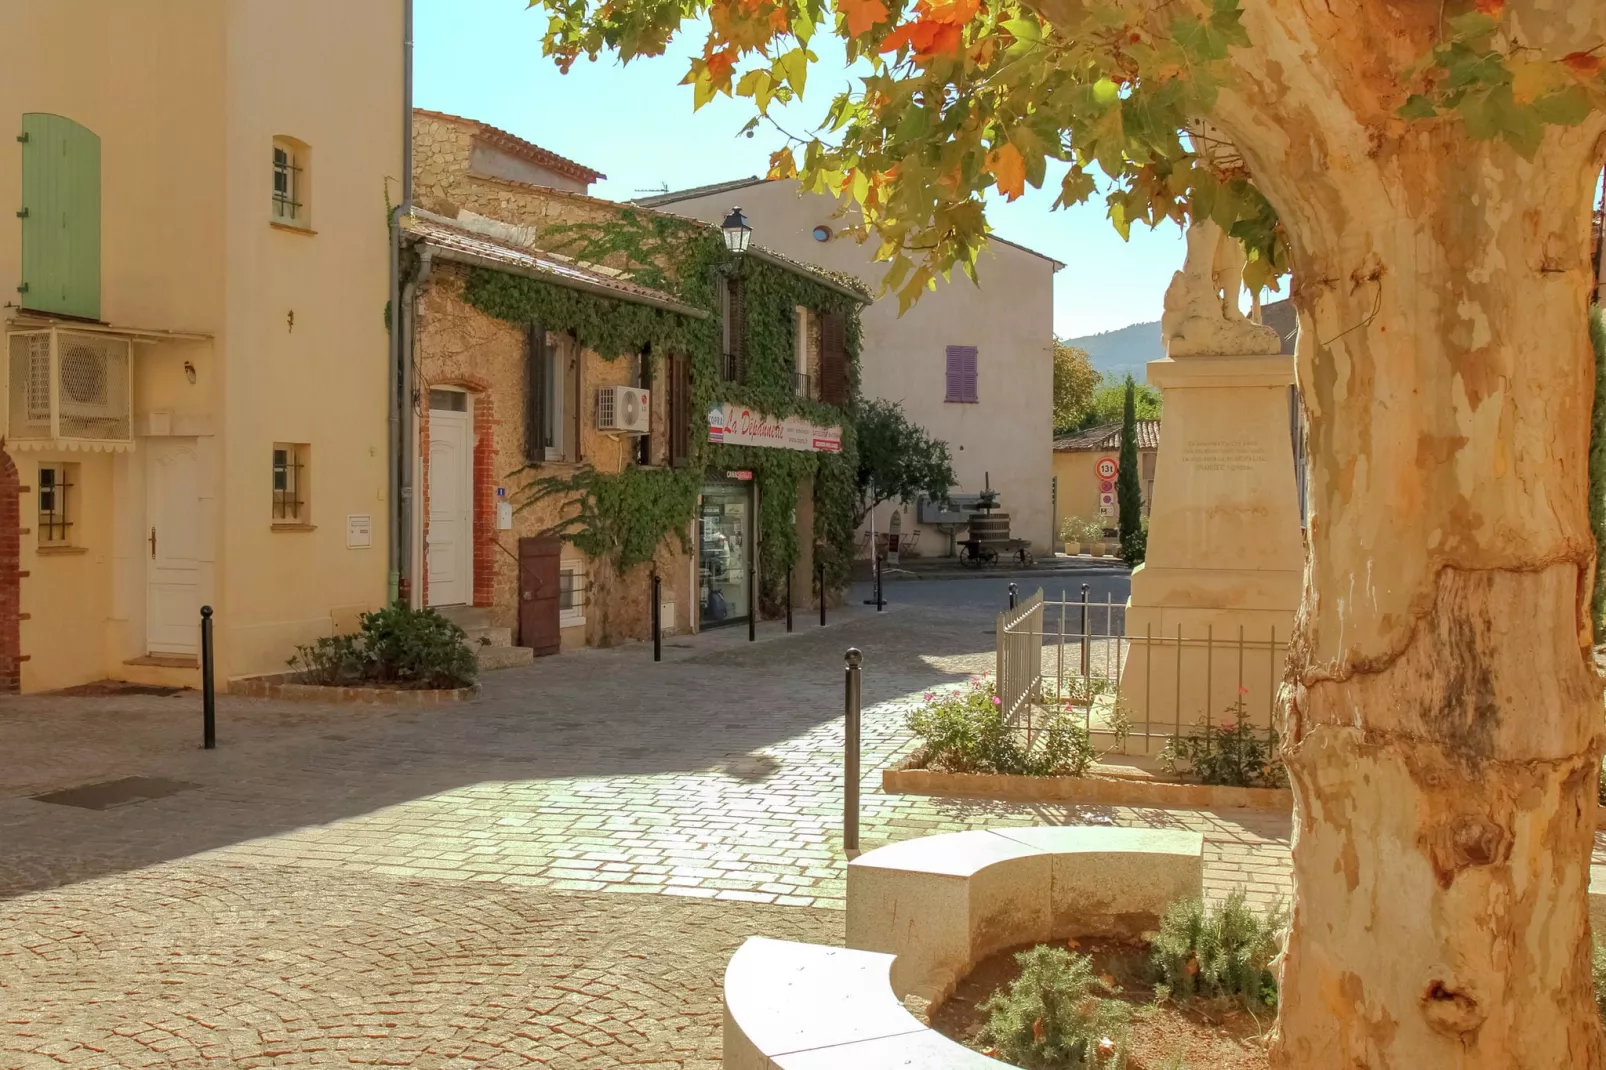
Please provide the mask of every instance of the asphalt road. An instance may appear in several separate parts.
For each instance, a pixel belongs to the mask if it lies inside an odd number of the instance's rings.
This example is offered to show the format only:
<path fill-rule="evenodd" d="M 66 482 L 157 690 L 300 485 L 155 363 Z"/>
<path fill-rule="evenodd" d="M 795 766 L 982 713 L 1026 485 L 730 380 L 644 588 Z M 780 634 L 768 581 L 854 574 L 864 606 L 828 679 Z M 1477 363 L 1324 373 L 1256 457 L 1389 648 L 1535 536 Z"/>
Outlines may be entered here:
<path fill-rule="evenodd" d="M 1025 598 L 1042 586 L 1046 598 L 1057 600 L 1063 596 L 1073 601 L 1079 599 L 1081 583 L 1089 584 L 1089 601 L 1102 606 L 1107 596 L 1114 605 L 1123 606 L 1130 593 L 1130 576 L 1124 572 L 1062 572 L 1027 579 L 1000 577 L 888 581 L 883 584 L 885 601 L 890 606 L 899 604 L 932 607 L 972 608 L 989 605 L 999 610 L 1007 608 L 1009 584 L 1016 583 L 1019 597 Z M 872 583 L 855 583 L 849 595 L 855 605 L 874 597 L 874 588 Z"/>

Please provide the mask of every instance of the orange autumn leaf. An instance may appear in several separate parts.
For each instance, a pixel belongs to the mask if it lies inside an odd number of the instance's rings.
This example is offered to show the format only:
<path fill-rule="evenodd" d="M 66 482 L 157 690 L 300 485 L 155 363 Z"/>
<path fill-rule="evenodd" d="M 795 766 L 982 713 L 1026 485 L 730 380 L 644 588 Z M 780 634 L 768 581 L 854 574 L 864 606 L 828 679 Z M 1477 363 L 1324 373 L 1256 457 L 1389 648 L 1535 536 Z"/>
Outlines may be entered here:
<path fill-rule="evenodd" d="M 838 0 L 838 9 L 844 17 L 849 35 L 853 37 L 863 36 L 874 26 L 887 22 L 890 18 L 890 12 L 882 0 Z"/>
<path fill-rule="evenodd" d="M 1573 52 L 1563 57 L 1561 62 L 1579 75 L 1590 77 L 1599 75 L 1606 63 L 1601 57 L 1590 52 Z"/>
<path fill-rule="evenodd" d="M 1007 142 L 990 153 L 986 159 L 986 166 L 993 175 L 999 191 L 1005 195 L 1007 200 L 1012 201 L 1023 195 L 1026 177 L 1025 162 L 1018 149 Z"/>
<path fill-rule="evenodd" d="M 735 66 L 736 53 L 734 48 L 728 48 L 708 55 L 705 60 L 706 68 L 712 82 L 717 86 L 723 86 L 728 84 Z"/>
<path fill-rule="evenodd" d="M 896 27 L 882 42 L 879 51 L 883 53 L 893 52 L 906 45 L 910 46 L 918 58 L 928 58 L 941 54 L 958 52 L 962 41 L 960 26 L 920 20 Z"/>
<path fill-rule="evenodd" d="M 1481 13 L 1488 16 L 1498 18 L 1503 12 L 1506 0 L 1476 0 L 1476 9 Z"/>
<path fill-rule="evenodd" d="M 929 5 L 921 4 L 924 20 L 960 26 L 969 23 L 979 13 L 981 5 L 980 0 L 940 0 Z"/>

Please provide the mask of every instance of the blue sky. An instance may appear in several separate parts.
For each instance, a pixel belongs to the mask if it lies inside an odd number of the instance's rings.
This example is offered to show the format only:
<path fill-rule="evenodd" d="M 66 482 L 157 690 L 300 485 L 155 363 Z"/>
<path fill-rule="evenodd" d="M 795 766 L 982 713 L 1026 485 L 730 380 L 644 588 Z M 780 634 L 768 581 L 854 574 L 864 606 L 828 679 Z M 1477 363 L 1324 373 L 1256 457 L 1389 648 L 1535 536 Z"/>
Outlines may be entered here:
<path fill-rule="evenodd" d="M 622 66 L 608 56 L 593 64 L 582 61 L 565 77 L 539 50 L 546 17 L 520 0 L 417 0 L 415 19 L 415 102 L 418 106 L 471 117 L 499 127 L 609 175 L 591 191 L 599 196 L 620 200 L 665 187 L 677 189 L 764 173 L 769 154 L 783 143 L 782 134 L 762 126 L 751 139 L 735 136 L 752 113 L 750 102 L 720 98 L 694 113 L 690 87 L 678 85 L 699 33 L 678 43 L 668 56 Z M 1055 330 L 1060 336 L 1078 336 L 1159 318 L 1164 287 L 1183 259 L 1183 242 L 1176 227 L 1134 231 L 1132 242 L 1122 242 L 1108 222 L 1101 202 L 1051 212 L 1053 194 L 1047 186 L 1010 205 L 995 197 L 988 214 L 997 233 L 1067 263 L 1056 279 Z M 822 62 L 814 68 L 805 98 L 787 109 L 780 121 L 796 134 L 809 128 L 848 79 L 843 58 L 834 41 L 815 39 Z"/>

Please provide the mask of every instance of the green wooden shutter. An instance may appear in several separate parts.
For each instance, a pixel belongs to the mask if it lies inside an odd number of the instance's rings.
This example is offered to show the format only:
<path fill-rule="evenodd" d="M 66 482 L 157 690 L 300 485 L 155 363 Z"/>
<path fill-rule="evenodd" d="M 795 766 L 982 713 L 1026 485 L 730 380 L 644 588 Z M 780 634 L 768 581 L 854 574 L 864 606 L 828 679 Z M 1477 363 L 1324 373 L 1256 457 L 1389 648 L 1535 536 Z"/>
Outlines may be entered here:
<path fill-rule="evenodd" d="M 28 309 L 94 319 L 100 319 L 100 139 L 93 132 L 65 117 L 44 113 L 23 114 L 22 137 L 22 276 L 21 305 Z"/>

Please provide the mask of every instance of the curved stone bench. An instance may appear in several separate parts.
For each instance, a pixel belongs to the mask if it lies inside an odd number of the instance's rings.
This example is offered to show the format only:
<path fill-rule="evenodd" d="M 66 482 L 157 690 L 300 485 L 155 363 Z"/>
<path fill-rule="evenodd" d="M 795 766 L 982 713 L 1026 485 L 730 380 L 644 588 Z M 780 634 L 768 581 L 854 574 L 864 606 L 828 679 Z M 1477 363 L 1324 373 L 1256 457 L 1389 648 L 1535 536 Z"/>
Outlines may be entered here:
<path fill-rule="evenodd" d="M 1165 907 L 1177 899 L 1202 896 L 1202 836 L 1196 833 L 1101 827 L 1040 827 L 957 833 L 905 841 L 866 853 L 850 863 L 847 884 L 847 949 L 751 937 L 732 958 L 725 977 L 724 1068 L 738 1070 L 983 1070 L 1000 1065 L 926 1028 L 901 1005 L 904 995 L 940 1000 L 984 957 L 1010 946 L 1079 936 L 1134 935 L 1154 928 Z"/>
<path fill-rule="evenodd" d="M 1170 902 L 1202 896 L 1203 836 L 1192 832 L 1104 827 L 1031 827 L 939 835 L 899 842 L 861 855 L 848 866 L 846 941 L 851 948 L 894 954 L 891 985 L 898 997 L 912 994 L 933 1002 L 944 998 L 969 970 L 990 954 L 1012 946 L 1078 936 L 1134 936 L 1157 927 L 1159 917 Z"/>
<path fill-rule="evenodd" d="M 906 1010 L 892 992 L 889 982 L 892 955 L 753 937 L 740 947 L 727 966 L 724 987 L 723 1067 L 729 1070 L 996 1070 L 1001 1065 L 929 1029 Z"/>

